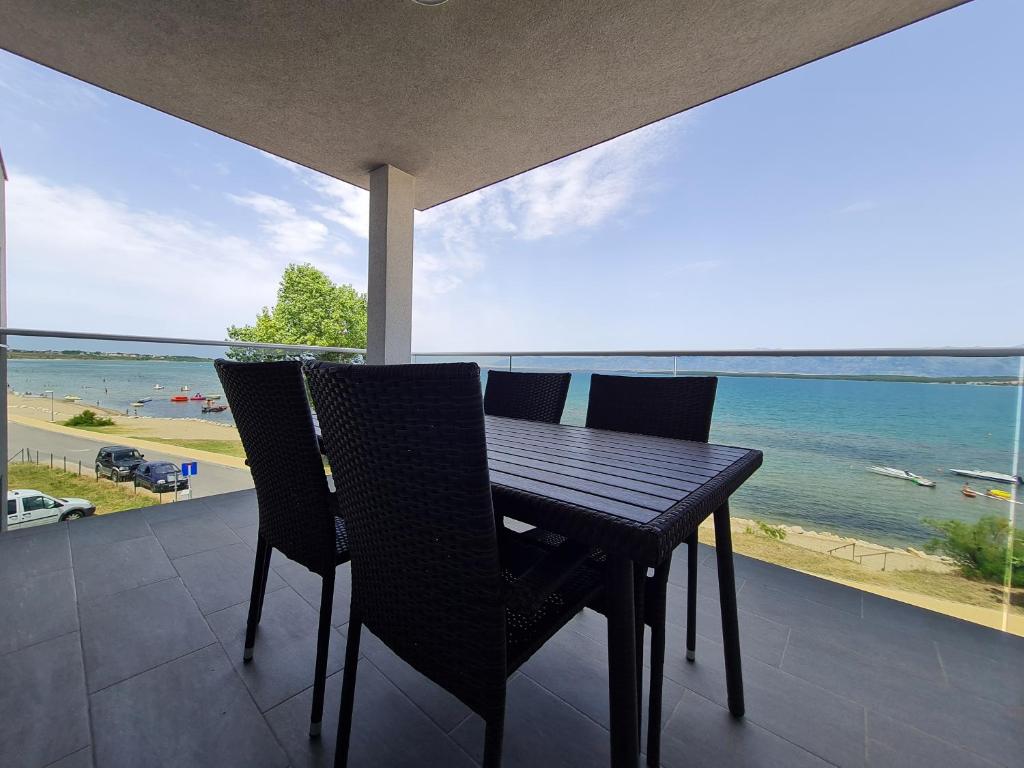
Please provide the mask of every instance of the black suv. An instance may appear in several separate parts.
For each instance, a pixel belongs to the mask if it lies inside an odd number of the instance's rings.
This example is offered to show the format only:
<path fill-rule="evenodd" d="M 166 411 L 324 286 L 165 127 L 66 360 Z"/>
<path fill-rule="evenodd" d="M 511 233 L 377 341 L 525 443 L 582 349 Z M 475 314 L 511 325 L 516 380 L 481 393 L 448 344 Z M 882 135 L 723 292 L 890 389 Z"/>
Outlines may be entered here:
<path fill-rule="evenodd" d="M 95 470 L 97 478 L 104 476 L 110 477 L 115 483 L 132 478 L 137 467 L 145 461 L 144 455 L 135 448 L 123 446 L 110 446 L 99 449 L 95 463 Z"/>

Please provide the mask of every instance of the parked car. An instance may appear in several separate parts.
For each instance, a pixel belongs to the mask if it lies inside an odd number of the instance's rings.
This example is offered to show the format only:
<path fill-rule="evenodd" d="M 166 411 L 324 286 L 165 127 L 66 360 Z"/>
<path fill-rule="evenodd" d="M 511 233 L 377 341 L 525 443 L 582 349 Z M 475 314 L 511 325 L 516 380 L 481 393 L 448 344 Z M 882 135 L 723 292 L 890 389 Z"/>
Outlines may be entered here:
<path fill-rule="evenodd" d="M 78 519 L 95 514 L 95 506 L 87 500 L 79 498 L 55 498 L 34 489 L 13 489 L 7 493 L 7 512 L 8 528 L 12 530 L 61 521 Z"/>
<path fill-rule="evenodd" d="M 133 475 L 136 468 L 145 461 L 144 455 L 135 448 L 124 446 L 110 446 L 99 449 L 95 463 L 96 477 L 107 476 L 115 482 L 130 479 Z"/>
<path fill-rule="evenodd" d="M 187 489 L 189 485 L 188 477 L 182 477 L 180 468 L 171 462 L 159 461 L 152 462 L 144 462 L 136 467 L 133 479 L 135 487 L 144 487 L 156 493 Z"/>

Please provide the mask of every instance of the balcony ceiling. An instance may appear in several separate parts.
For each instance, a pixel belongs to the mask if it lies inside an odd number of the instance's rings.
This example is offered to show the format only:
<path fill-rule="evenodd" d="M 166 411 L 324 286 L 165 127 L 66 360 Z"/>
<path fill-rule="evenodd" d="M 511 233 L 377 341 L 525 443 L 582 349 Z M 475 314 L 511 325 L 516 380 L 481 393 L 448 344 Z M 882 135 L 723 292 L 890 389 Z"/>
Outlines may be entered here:
<path fill-rule="evenodd" d="M 159 3 L 130 0 L 5 0 L 0 6 L 0 47 L 149 106 L 364 188 L 371 168 L 387 162 L 417 177 L 416 206 L 428 208 L 960 4 L 961 0 L 652 0 L 643 3 L 624 0 L 451 0 L 440 7 L 424 7 L 407 0 L 304 0 L 300 2 L 199 0 Z"/>

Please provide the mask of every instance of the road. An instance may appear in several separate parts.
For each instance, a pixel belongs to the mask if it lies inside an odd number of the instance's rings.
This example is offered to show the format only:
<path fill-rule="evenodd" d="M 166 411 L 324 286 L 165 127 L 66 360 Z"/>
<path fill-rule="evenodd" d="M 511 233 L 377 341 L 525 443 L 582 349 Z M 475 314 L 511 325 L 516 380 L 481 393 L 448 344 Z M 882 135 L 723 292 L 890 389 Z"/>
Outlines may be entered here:
<path fill-rule="evenodd" d="M 32 427 L 8 421 L 8 457 L 14 456 L 19 450 L 26 449 L 39 452 L 41 461 L 49 462 L 49 453 L 54 453 L 54 466 L 63 467 L 62 458 L 66 455 L 69 469 L 80 460 L 84 468 L 92 469 L 98 451 L 101 447 L 117 443 L 116 436 L 101 436 L 97 438 L 72 436 Z M 246 470 L 200 461 L 198 476 L 190 479 L 193 498 L 214 495 L 253 487 L 250 473 Z M 187 449 L 177 449 L 168 445 L 168 452 L 149 450 L 144 452 L 148 460 L 164 460 L 179 464 L 188 458 Z"/>

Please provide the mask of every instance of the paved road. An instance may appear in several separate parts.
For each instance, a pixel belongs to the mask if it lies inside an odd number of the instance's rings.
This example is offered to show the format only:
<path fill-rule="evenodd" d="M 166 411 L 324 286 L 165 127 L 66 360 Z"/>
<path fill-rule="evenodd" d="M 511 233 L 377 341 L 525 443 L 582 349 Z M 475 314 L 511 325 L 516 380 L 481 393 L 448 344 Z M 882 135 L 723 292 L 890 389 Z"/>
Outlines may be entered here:
<path fill-rule="evenodd" d="M 62 457 L 66 456 L 69 468 L 81 460 L 84 468 L 92 468 L 99 448 L 116 442 L 116 436 L 101 436 L 97 438 L 72 436 L 27 426 L 8 421 L 8 458 L 24 448 L 40 452 L 40 461 L 49 461 L 49 454 L 53 452 L 55 466 L 62 466 Z M 200 461 L 198 476 L 191 479 L 193 497 L 209 496 L 253 487 L 250 473 L 245 470 Z M 187 450 L 168 446 L 167 452 L 149 450 L 145 451 L 146 458 L 152 460 L 166 460 L 178 464 L 188 458 Z"/>

